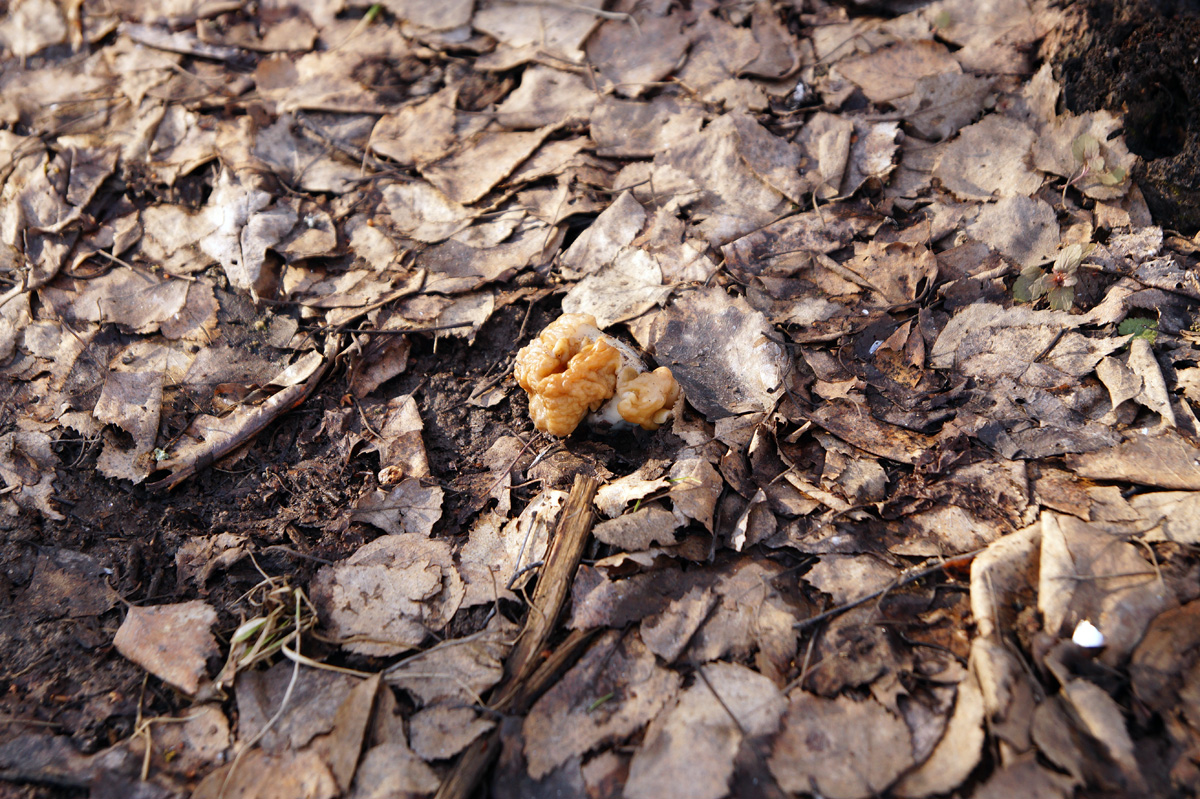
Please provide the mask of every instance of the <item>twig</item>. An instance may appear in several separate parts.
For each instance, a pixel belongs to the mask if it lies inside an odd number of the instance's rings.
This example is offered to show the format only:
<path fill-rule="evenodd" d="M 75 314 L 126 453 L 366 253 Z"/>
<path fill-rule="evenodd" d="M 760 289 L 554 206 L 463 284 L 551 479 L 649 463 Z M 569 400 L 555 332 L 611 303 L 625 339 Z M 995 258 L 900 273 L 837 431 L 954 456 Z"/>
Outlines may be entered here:
<path fill-rule="evenodd" d="M 413 181 L 417 179 L 394 167 L 354 144 L 332 136 L 310 119 L 302 112 L 298 111 L 292 116 L 299 126 L 329 147 L 342 153 L 363 165 L 375 170 L 406 181 Z"/>
<path fill-rule="evenodd" d="M 796 630 L 801 631 L 824 621 L 834 618 L 871 601 L 881 598 L 892 591 L 918 581 L 945 569 L 949 566 L 969 563 L 987 548 L 983 547 L 921 569 L 902 575 L 885 588 L 803 620 L 793 625 Z"/>
<path fill-rule="evenodd" d="M 522 713 L 550 683 L 558 672 L 587 644 L 594 632 L 575 630 L 544 663 L 539 656 L 554 631 L 594 522 L 591 507 L 599 483 L 592 477 L 577 475 L 563 511 L 542 572 L 532 597 L 530 614 L 506 665 L 504 680 L 495 692 L 491 707 L 502 713 Z M 436 794 L 436 799 L 469 799 L 500 750 L 499 729 L 494 730 L 468 748 Z"/>

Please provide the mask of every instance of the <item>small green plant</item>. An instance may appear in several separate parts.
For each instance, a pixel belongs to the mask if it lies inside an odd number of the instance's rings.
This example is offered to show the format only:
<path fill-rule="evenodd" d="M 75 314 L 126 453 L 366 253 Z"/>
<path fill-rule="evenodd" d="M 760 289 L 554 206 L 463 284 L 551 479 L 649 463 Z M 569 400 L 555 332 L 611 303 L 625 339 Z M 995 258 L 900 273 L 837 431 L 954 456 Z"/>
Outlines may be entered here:
<path fill-rule="evenodd" d="M 1106 168 L 1105 160 L 1100 150 L 1100 140 L 1087 133 L 1083 133 L 1072 142 L 1072 154 L 1075 160 L 1080 166 L 1075 176 L 1070 179 L 1063 189 L 1064 197 L 1067 189 L 1091 175 L 1104 186 L 1115 186 L 1121 184 L 1127 176 L 1127 170 L 1118 166 Z"/>
<path fill-rule="evenodd" d="M 1145 317 L 1129 317 L 1120 323 L 1118 330 L 1119 336 L 1129 336 L 1146 339 L 1151 344 L 1155 343 L 1157 336 L 1157 320 Z"/>
<path fill-rule="evenodd" d="M 1078 270 L 1087 256 L 1095 248 L 1093 244 L 1071 244 L 1061 250 L 1049 272 L 1044 272 L 1041 266 L 1035 265 L 1024 268 L 1013 287 L 1013 297 L 1019 302 L 1036 302 L 1044 296 L 1052 310 L 1068 310 L 1073 306 L 1075 287 L 1078 282 Z"/>

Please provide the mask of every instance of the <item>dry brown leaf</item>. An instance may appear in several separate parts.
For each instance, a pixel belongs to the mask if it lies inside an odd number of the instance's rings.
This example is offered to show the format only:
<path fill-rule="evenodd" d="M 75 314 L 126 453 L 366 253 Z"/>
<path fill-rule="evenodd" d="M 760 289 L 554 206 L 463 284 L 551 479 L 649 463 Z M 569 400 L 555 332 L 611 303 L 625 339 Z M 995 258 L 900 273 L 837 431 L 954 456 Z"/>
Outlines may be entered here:
<path fill-rule="evenodd" d="M 118 267 L 94 279 L 66 284 L 60 281 L 43 293 L 50 302 L 72 302 L 72 316 L 76 319 L 102 323 L 109 322 L 121 325 L 137 333 L 151 333 L 175 323 L 182 314 L 190 313 L 186 305 L 192 283 L 161 277 L 147 271 Z"/>
<path fill-rule="evenodd" d="M 168 773 L 181 777 L 206 772 L 214 769 L 228 758 L 231 741 L 230 724 L 220 706 L 216 704 L 198 704 L 172 715 L 169 722 L 155 726 L 151 751 L 151 768 L 154 773 Z M 143 737 L 129 739 L 128 746 L 135 755 L 144 756 Z"/>
<path fill-rule="evenodd" d="M 672 291 L 672 287 L 663 285 L 662 272 L 655 257 L 641 249 L 627 247 L 618 253 L 612 262 L 594 274 L 586 276 L 572 287 L 563 299 L 562 310 L 568 313 L 586 313 L 595 317 L 599 328 L 603 328 L 639 316 L 665 301 Z"/>
<path fill-rule="evenodd" d="M 426 183 L 418 182 L 392 184 L 383 189 L 384 202 L 392 224 L 398 232 L 407 237 L 426 243 L 442 241 L 467 228 L 477 216 L 477 212 L 449 199 L 438 190 Z"/>
<path fill-rule="evenodd" d="M 546 262 L 557 249 L 563 233 L 561 229 L 548 228 L 536 220 L 526 220 L 508 240 L 495 247 L 479 249 L 452 239 L 425 250 L 418 256 L 417 265 L 429 271 L 425 283 L 426 291 L 449 294 L 475 290 L 487 284 L 505 279 L 529 266 L 537 266 Z"/>
<path fill-rule="evenodd" d="M 490 59 L 478 59 L 477 68 L 499 70 L 508 69 L 536 56 L 578 64 L 584 60 L 583 44 L 602 19 L 590 10 L 601 5 L 595 0 L 582 0 L 578 3 L 565 6 L 534 4 L 510 4 L 496 0 L 480 0 L 472 20 L 472 26 L 505 45 Z"/>
<path fill-rule="evenodd" d="M 1044 200 L 1016 195 L 1003 197 L 996 203 L 983 206 L 975 220 L 967 226 L 967 231 L 974 238 L 987 244 L 999 253 L 1023 266 L 1039 263 L 1051 258 L 1060 246 L 1060 233 L 1054 210 Z"/>
<path fill-rule="evenodd" d="M 874 455 L 898 462 L 913 464 L 932 448 L 933 442 L 931 437 L 877 420 L 863 407 L 847 400 L 835 400 L 824 404 L 808 415 L 812 421 L 849 444 Z"/>
<path fill-rule="evenodd" d="M 580 661 L 534 704 L 522 725 L 529 775 L 539 780 L 572 757 L 584 754 L 602 744 L 623 739 L 638 730 L 657 715 L 675 695 L 682 681 L 678 674 L 657 664 L 654 657 L 635 635 L 613 631 L 597 639 Z"/>
<path fill-rule="evenodd" d="M 1101 631 L 1107 641 L 1102 660 L 1113 666 L 1124 663 L 1155 616 L 1177 603 L 1174 593 L 1164 583 L 1138 547 L 1074 517 L 1043 512 L 1037 609 L 1043 614 L 1046 631 L 1055 636 L 1068 638 L 1079 622 L 1088 620 Z"/>
<path fill-rule="evenodd" d="M 17 513 L 16 506 L 41 512 L 47 519 L 60 520 L 66 518 L 49 503 L 55 495 L 56 468 L 59 464 L 59 460 L 51 448 L 51 438 L 47 434 L 34 431 L 13 431 L 0 436 L 0 475 L 7 486 L 14 488 L 5 499 L 5 513 L 14 517 Z"/>
<path fill-rule="evenodd" d="M 648 341 L 643 341 L 661 365 L 669 367 L 680 384 L 689 403 L 711 420 L 771 408 L 782 391 L 785 372 L 784 351 L 770 337 L 770 327 L 761 313 L 754 310 L 740 297 L 731 297 L 719 288 L 708 288 L 682 295 L 658 315 Z"/>
<path fill-rule="evenodd" d="M 1115 447 L 1068 457 L 1066 466 L 1080 476 L 1100 480 L 1125 480 L 1139 484 L 1171 489 L 1200 490 L 1200 450 L 1178 434 L 1167 432 L 1156 436 L 1136 435 Z"/>
<path fill-rule="evenodd" d="M 538 148 L 556 126 L 549 126 L 534 131 L 518 132 L 490 129 L 469 141 L 462 142 L 459 152 L 420 168 L 423 176 L 453 201 L 464 204 L 471 204 L 479 200 L 510 174 Z"/>
<path fill-rule="evenodd" d="M 317 737 L 313 742 L 310 750 L 319 755 L 328 767 L 341 791 L 349 789 L 359 761 L 381 681 L 380 675 L 376 674 L 362 680 L 352 687 L 333 715 L 332 728 L 328 734 Z"/>
<path fill-rule="evenodd" d="M 711 245 L 718 246 L 775 221 L 791 206 L 785 197 L 756 174 L 742 156 L 742 146 L 733 114 L 719 116 L 697 134 L 675 142 L 655 156 L 653 168 L 654 192 L 687 194 L 699 223 L 698 231 Z"/>
<path fill-rule="evenodd" d="M 475 4 L 474 0 L 447 0 L 434 4 L 430 4 L 421 0 L 384 0 L 382 5 L 399 18 L 418 26 L 434 30 L 452 30 L 470 23 Z"/>
<path fill-rule="evenodd" d="M 415 399 L 409 394 L 388 401 L 384 419 L 378 428 L 380 437 L 375 446 L 380 455 L 381 471 L 390 469 L 389 476 L 396 475 L 419 478 L 429 476 L 430 470 L 422 436 L 424 426 Z M 411 532 L 419 531 L 407 522 L 410 514 L 405 513 L 405 527 Z M 399 483 L 398 479 L 388 479 L 386 483 Z M 422 524 L 420 532 L 427 534 Z M 428 499 L 435 499 L 433 494 Z"/>
<path fill-rule="evenodd" d="M 946 146 L 932 174 L 960 199 L 986 201 L 994 197 L 1031 196 L 1043 184 L 1041 176 L 1026 165 L 1035 139 L 1035 133 L 1021 121 L 991 113 L 975 124 L 962 129 L 957 137 Z"/>
<path fill-rule="evenodd" d="M 447 704 L 435 704 L 418 711 L 408 719 L 411 750 L 424 761 L 444 760 L 455 756 L 480 736 L 492 729 L 497 722 L 484 718 L 473 708 Z"/>
<path fill-rule="evenodd" d="M 769 679 L 745 667 L 729 663 L 715 663 L 702 667 L 697 682 L 681 694 L 677 702 L 655 720 L 630 765 L 629 778 L 623 794 L 631 799 L 646 799 L 650 797 L 687 797 L 691 799 L 718 799 L 728 793 L 736 756 L 744 738 L 770 735 L 777 729 L 786 704 L 784 697 Z"/>
<path fill-rule="evenodd" d="M 331 635 L 348 640 L 342 646 L 356 653 L 380 656 L 393 655 L 416 647 L 432 633 L 444 627 L 460 606 L 464 595 L 463 583 L 454 564 L 449 543 L 441 539 L 430 539 L 418 534 L 386 535 L 362 547 L 348 559 L 321 569 L 313 580 L 310 595 Z"/>
<path fill-rule="evenodd" d="M 832 701 L 798 689 L 790 694 L 782 732 L 775 741 L 769 764 L 772 773 L 786 791 L 819 793 L 831 799 L 862 799 L 882 793 L 913 763 L 912 744 L 905 724 L 872 699 L 861 701 L 845 696 Z"/>
<path fill-rule="evenodd" d="M 406 534 L 428 536 L 441 516 L 444 491 L 438 486 L 424 487 L 416 476 L 406 478 L 390 489 L 377 489 L 360 497 L 352 512 L 354 518 L 371 524 L 393 535 Z"/>
<path fill-rule="evenodd" d="M 496 119 L 507 129 L 534 129 L 549 125 L 568 124 L 586 122 L 597 99 L 590 86 L 581 76 L 546 66 L 536 65 L 526 69 L 522 74 L 519 86 L 495 110 Z"/>
<path fill-rule="evenodd" d="M 187 694 L 195 694 L 206 677 L 206 660 L 218 654 L 217 642 L 210 629 L 217 621 L 217 612 L 208 604 L 197 599 L 177 604 L 149 607 L 130 607 L 126 617 L 113 640 L 114 646 L 123 656 Z"/>
<path fill-rule="evenodd" d="M 1023 606 L 1035 596 L 1037 584 L 1037 559 L 1041 544 L 1041 527 L 1040 522 L 990 543 L 985 551 L 974 559 L 971 566 L 970 595 L 972 611 L 976 620 L 980 637 L 989 638 L 1011 628 L 1018 622 L 1013 608 Z"/>
<path fill-rule="evenodd" d="M 424 704 L 429 704 L 442 699 L 452 700 L 464 703 L 474 703 L 503 677 L 503 662 L 518 631 L 516 625 L 498 614 L 483 631 L 465 638 L 449 640 L 415 654 L 388 669 L 386 676 L 387 682 L 402 689 Z"/>
<path fill-rule="evenodd" d="M 638 551 L 647 549 L 654 543 L 666 545 L 675 543 L 675 530 L 682 525 L 680 520 L 670 511 L 657 504 L 650 504 L 616 518 L 600 522 L 593 527 L 593 534 L 598 540 L 624 551 Z"/>
<path fill-rule="evenodd" d="M 682 654 L 691 639 L 718 603 L 719 597 L 709 587 L 693 586 L 685 595 L 668 603 L 660 613 L 644 618 L 640 626 L 641 637 L 648 649 L 667 663 L 672 663 Z"/>
<path fill-rule="evenodd" d="M 1139 378 L 1142 387 L 1136 398 L 1138 402 L 1159 415 L 1165 427 L 1174 428 L 1177 424 L 1176 418 L 1171 406 L 1172 396 L 1168 391 L 1160 366 L 1154 355 L 1150 342 L 1140 337 L 1134 337 L 1129 343 L 1129 367 Z"/>
<path fill-rule="evenodd" d="M 716 469 L 706 460 L 694 458 L 687 458 L 674 463 L 668 475 L 672 484 L 669 494 L 673 509 L 688 518 L 701 523 L 712 533 L 717 501 L 724 487 L 724 483 Z"/>
<path fill-rule="evenodd" d="M 1056 117 L 1039 136 L 1033 150 L 1033 163 L 1036 168 L 1066 178 L 1071 185 L 1089 197 L 1102 200 L 1110 200 L 1123 196 L 1131 186 L 1131 175 L 1138 157 L 1128 150 L 1119 132 L 1122 128 L 1121 119 L 1104 110 L 1077 116 L 1068 113 Z M 1103 158 L 1103 167 L 1096 161 L 1079 160 L 1075 154 L 1082 136 L 1097 142 L 1099 158 Z"/>
<path fill-rule="evenodd" d="M 596 273 L 613 261 L 621 250 L 631 243 L 645 224 L 646 212 L 629 191 L 625 191 L 586 229 L 559 258 L 565 277 L 576 278 Z"/>
<path fill-rule="evenodd" d="M 983 73 L 1026 74 L 1032 71 L 1030 45 L 1042 37 L 1059 22 L 1060 13 L 1049 4 L 1039 3 L 1031 5 L 1023 0 L 990 0 L 982 5 L 972 0 L 940 0 L 925 7 L 920 13 L 938 29 L 938 36 L 961 47 L 954 55 L 965 69 Z"/>
<path fill-rule="evenodd" d="M 661 477 L 663 467 L 661 463 L 649 461 L 632 474 L 612 481 L 600 487 L 596 492 L 595 505 L 604 517 L 611 519 L 620 516 L 631 501 L 639 503 L 644 498 L 670 485 L 669 481 Z"/>
<path fill-rule="evenodd" d="M 1194 675 L 1200 655 L 1200 601 L 1194 600 L 1182 606 L 1166 611 L 1154 620 L 1132 656 L 1129 669 L 1132 688 L 1139 701 L 1145 703 L 1150 710 L 1169 721 L 1184 719 L 1194 730 L 1200 727 L 1200 705 L 1193 691 L 1186 691 L 1189 679 Z M 1174 737 L 1181 737 L 1182 729 L 1175 728 Z"/>
<path fill-rule="evenodd" d="M 526 573 L 525 579 L 518 579 L 519 572 L 544 559 L 559 514 L 566 500 L 567 492 L 547 488 L 534 498 L 516 518 L 507 520 L 493 513 L 481 517 L 472 528 L 469 539 L 460 550 L 460 566 L 467 588 L 463 603 L 465 607 L 492 603 L 501 598 L 517 599 L 511 589 L 525 585 L 532 573 Z"/>
<path fill-rule="evenodd" d="M 972 795 L 980 799 L 1006 799 L 1018 794 L 1029 799 L 1066 799 L 1074 795 L 1074 782 L 1072 778 L 1050 770 L 1038 764 L 1035 758 L 1030 756 L 1006 765 L 994 775 Z"/>
<path fill-rule="evenodd" d="M 794 143 L 774 135 L 745 113 L 730 113 L 738 143 L 738 151 L 745 164 L 765 183 L 799 206 L 804 203 L 803 196 L 806 192 L 806 184 L 799 174 L 804 160 L 804 151 Z"/>
<path fill-rule="evenodd" d="M 323 192 L 344 193 L 352 189 L 361 175 L 360 166 L 330 157 L 330 147 L 323 139 L 307 134 L 290 115 L 281 115 L 275 123 L 257 132 L 251 152 L 256 159 L 290 185 L 309 192 Z M 337 132 L 330 131 L 326 137 L 337 138 Z M 309 124 L 325 127 L 309 120 Z"/>
<path fill-rule="evenodd" d="M 635 98 L 647 93 L 655 83 L 668 77 L 679 63 L 689 45 L 689 36 L 681 30 L 680 15 L 669 13 L 662 15 L 635 11 L 636 27 L 627 20 L 612 20 L 606 22 L 587 39 L 587 62 L 595 66 L 601 90 L 611 88 L 618 96 Z"/>
<path fill-rule="evenodd" d="M 155 467 L 151 454 L 157 438 L 163 393 L 163 375 L 159 372 L 114 372 L 109 373 L 92 413 L 98 421 L 117 426 L 133 438 L 132 447 L 125 449 L 114 436 L 106 436 L 104 449 L 96 466 L 105 476 L 129 480 L 136 484 L 142 482 Z"/>
<path fill-rule="evenodd" d="M 875 103 L 888 103 L 910 95 L 914 92 L 918 80 L 929 76 L 961 73 L 961 67 L 943 44 L 929 40 L 917 40 L 898 43 L 855 58 L 848 58 L 838 61 L 838 71 L 859 86 L 868 99 Z"/>
<path fill-rule="evenodd" d="M 673 142 L 687 138 L 699 132 L 705 118 L 702 109 L 694 104 L 684 103 L 679 99 L 663 95 L 644 103 L 607 98 L 595 105 L 590 122 L 591 136 L 597 147 L 597 155 L 622 158 L 650 157 L 665 149 Z"/>
<path fill-rule="evenodd" d="M 1108 758 L 1117 765 L 1129 781 L 1128 789 L 1137 792 L 1146 788 L 1138 763 L 1134 743 L 1127 730 L 1125 720 L 1120 707 L 1112 697 L 1097 685 L 1084 679 L 1073 679 L 1062 686 L 1061 695 L 1071 709 L 1079 727 L 1102 745 Z"/>
<path fill-rule="evenodd" d="M 895 167 L 895 155 L 902 137 L 899 124 L 895 122 L 886 122 L 869 123 L 857 121 L 848 160 L 848 167 L 842 180 L 839 192 L 840 196 L 847 197 L 857 192 L 860 187 L 869 182 L 873 185 L 882 185 Z"/>
<path fill-rule="evenodd" d="M 900 242 L 884 243 L 873 241 L 866 244 L 855 243 L 855 256 L 844 264 L 845 268 L 860 276 L 864 282 L 873 287 L 885 304 L 898 305 L 914 301 L 936 280 L 938 267 L 936 258 L 926 247 L 908 245 Z"/>
<path fill-rule="evenodd" d="M 1133 496 L 1129 503 L 1137 518 L 1135 525 L 1136 530 L 1146 541 L 1171 541 L 1183 544 L 1200 544 L 1200 492 L 1150 492 Z"/>
<path fill-rule="evenodd" d="M 17 0 L 8 8 L 8 13 L 0 25 L 0 41 L 13 55 L 23 59 L 51 46 L 64 43 L 67 39 L 69 29 L 63 15 L 63 9 L 54 0 Z"/>
<path fill-rule="evenodd" d="M 200 783 L 192 794 L 193 799 L 219 799 L 224 795 L 252 797 L 259 799 L 290 799 L 301 796 L 311 799 L 334 799 L 340 794 L 337 782 L 324 761 L 312 750 L 290 751 L 275 755 L 253 748 L 237 762 L 236 771 L 232 764 L 210 772 Z"/>
<path fill-rule="evenodd" d="M 803 580 L 818 590 L 830 595 L 835 605 L 844 605 L 888 587 L 898 578 L 899 570 L 883 562 L 876 557 L 867 555 L 850 556 L 842 555 L 825 555 L 803 576 Z"/>
<path fill-rule="evenodd" d="M 447 87 L 417 104 L 403 107 L 394 113 L 381 116 L 370 135 L 370 150 L 394 160 L 402 166 L 425 165 L 448 155 L 456 140 L 455 127 L 455 109 L 458 93 L 456 87 Z"/>
<path fill-rule="evenodd" d="M 106 581 L 106 569 L 92 558 L 70 550 L 45 548 L 37 554 L 32 577 L 20 596 L 20 605 L 39 619 L 68 617 L 75 618 L 102 615 L 116 604 L 118 597 Z"/>
<path fill-rule="evenodd" d="M 985 722 L 983 698 L 975 676 L 969 675 L 958 683 L 954 711 L 940 740 L 930 756 L 919 767 L 903 776 L 893 789 L 896 795 L 913 799 L 951 792 L 965 781 L 981 760 L 985 733 Z"/>
<path fill-rule="evenodd" d="M 235 287 L 255 293 L 266 289 L 274 277 L 266 267 L 267 250 L 282 240 L 298 221 L 295 211 L 285 205 L 268 208 L 273 199 L 270 194 L 243 182 L 229 171 L 223 171 L 202 215 L 210 231 L 199 243 L 200 249 L 220 263 L 230 281 Z"/>
<path fill-rule="evenodd" d="M 436 791 L 441 782 L 436 772 L 420 760 L 404 742 L 389 742 L 372 747 L 366 751 L 356 773 L 352 790 L 346 794 L 347 799 L 391 799 L 398 796 L 428 796 Z"/>
<path fill-rule="evenodd" d="M 991 91 L 994 79 L 953 71 L 918 77 L 911 93 L 891 101 L 920 136 L 932 140 L 945 140 L 979 116 L 983 109 L 984 100 Z"/>
<path fill-rule="evenodd" d="M 753 276 L 789 277 L 810 266 L 812 253 L 829 253 L 849 245 L 856 235 L 875 226 L 880 221 L 873 216 L 847 206 L 835 206 L 793 215 L 740 238 L 722 247 L 727 266 L 742 280 L 748 280 Z"/>

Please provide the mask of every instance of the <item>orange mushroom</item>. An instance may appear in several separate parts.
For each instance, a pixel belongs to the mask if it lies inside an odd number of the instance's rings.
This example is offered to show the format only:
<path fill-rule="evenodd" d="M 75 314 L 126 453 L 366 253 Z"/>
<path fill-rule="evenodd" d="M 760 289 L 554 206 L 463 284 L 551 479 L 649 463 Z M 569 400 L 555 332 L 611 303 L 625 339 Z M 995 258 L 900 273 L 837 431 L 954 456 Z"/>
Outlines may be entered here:
<path fill-rule="evenodd" d="M 589 413 L 600 423 L 619 427 L 636 425 L 652 431 L 666 421 L 681 392 L 669 369 L 663 366 L 649 373 L 638 356 L 628 346 L 599 330 L 594 317 L 588 314 L 564 314 L 543 330 L 539 337 L 518 352 L 514 369 L 517 382 L 529 395 L 531 416 L 537 429 L 558 436 L 568 436 Z"/>

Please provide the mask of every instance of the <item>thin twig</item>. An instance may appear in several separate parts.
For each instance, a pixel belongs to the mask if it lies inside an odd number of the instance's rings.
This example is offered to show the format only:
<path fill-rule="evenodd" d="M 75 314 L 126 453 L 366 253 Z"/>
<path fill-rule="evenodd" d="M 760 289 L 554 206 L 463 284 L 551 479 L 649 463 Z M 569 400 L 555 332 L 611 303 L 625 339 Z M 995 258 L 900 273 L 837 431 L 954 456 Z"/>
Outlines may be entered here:
<path fill-rule="evenodd" d="M 921 569 L 901 575 L 888 586 L 877 591 L 798 622 L 793 626 L 796 630 L 801 631 L 824 621 L 834 618 L 871 601 L 881 598 L 892 591 L 918 581 L 943 570 L 948 566 L 969 562 L 987 548 L 983 547 Z"/>

